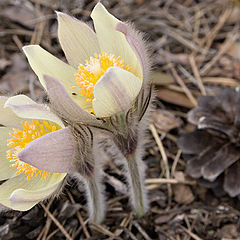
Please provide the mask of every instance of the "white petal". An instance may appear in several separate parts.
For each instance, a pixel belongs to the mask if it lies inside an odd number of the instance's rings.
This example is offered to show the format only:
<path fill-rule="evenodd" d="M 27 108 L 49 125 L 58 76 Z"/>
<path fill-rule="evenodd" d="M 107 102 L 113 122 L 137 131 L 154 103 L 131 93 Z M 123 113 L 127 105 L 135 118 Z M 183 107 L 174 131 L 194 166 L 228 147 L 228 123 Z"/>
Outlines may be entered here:
<path fill-rule="evenodd" d="M 24 120 L 20 118 L 9 108 L 4 108 L 4 106 L 6 102 L 8 99 L 7 97 L 0 96 L 0 125 L 8 126 L 10 127 L 14 127 L 21 126 L 21 121 Z"/>
<path fill-rule="evenodd" d="M 96 117 L 108 117 L 114 114 L 128 110 L 131 106 L 139 93 L 142 84 L 141 80 L 131 73 L 127 71 L 120 68 L 114 67 L 110 67 L 107 71 L 98 81 L 95 86 L 94 90 L 94 94 L 93 107 Z"/>
<path fill-rule="evenodd" d="M 133 72 L 137 77 L 141 78 L 142 76 L 141 66 L 136 55 L 123 34 L 115 29 L 116 26 L 120 21 L 108 12 L 103 5 L 99 1 L 94 8 L 91 14 L 91 16 L 94 22 L 94 26 L 96 31 L 101 50 L 109 54 L 113 54 L 117 57 L 119 56 L 123 59 L 125 64 L 129 65 L 131 68 L 131 72 Z"/>
<path fill-rule="evenodd" d="M 25 95 L 18 95 L 16 96 L 11 97 L 5 102 L 5 107 L 7 107 L 11 108 L 14 113 L 18 116 L 22 118 L 32 119 L 45 120 L 51 121 L 58 124 L 59 126 L 64 127 L 64 125 L 60 119 L 54 114 L 51 112 L 47 106 L 40 104 L 38 104 Z"/>
<path fill-rule="evenodd" d="M 57 11 L 58 21 L 58 35 L 60 43 L 67 59 L 70 64 L 76 68 L 81 64 L 85 64 L 85 61 L 95 54 L 100 52 L 98 41 L 96 35 L 92 29 L 86 24 L 66 14 Z"/>
<path fill-rule="evenodd" d="M 10 131 L 12 131 L 12 128 L 6 127 L 0 127 L 0 166 L 0 181 L 3 180 L 16 176 L 16 173 L 17 169 L 13 167 L 9 167 L 11 164 L 7 158 L 7 150 L 9 150 L 9 147 L 7 146 L 8 142 L 7 140 L 11 138 L 11 136 L 9 134 Z"/>
<path fill-rule="evenodd" d="M 28 144 L 18 155 L 20 160 L 29 164 L 37 168 L 45 171 L 62 173 L 66 173 L 71 169 L 72 165 L 72 161 L 74 157 L 74 142 L 72 134 L 70 128 L 65 128 L 63 129 L 49 133 L 41 137 L 36 139 Z"/>
<path fill-rule="evenodd" d="M 0 187 L 0 203 L 9 208 L 16 210 L 24 211 L 28 210 L 41 201 L 47 198 L 52 194 L 60 187 L 63 180 L 66 174 L 60 174 L 52 173 L 45 179 L 41 180 L 41 176 L 33 177 L 29 180 L 27 180 L 26 175 L 22 174 L 16 177 L 10 179 L 3 183 Z"/>
<path fill-rule="evenodd" d="M 76 86 L 75 76 L 74 75 L 77 71 L 76 69 L 65 63 L 52 55 L 38 45 L 30 45 L 23 48 L 23 50 L 27 57 L 31 67 L 37 75 L 42 85 L 46 88 L 45 83 L 43 79 L 43 74 L 48 75 L 59 80 L 63 85 L 66 90 L 71 96 L 81 107 L 85 109 L 89 104 L 87 105 L 85 100 L 86 98 L 80 95 L 78 91 L 72 89 L 72 86 Z"/>

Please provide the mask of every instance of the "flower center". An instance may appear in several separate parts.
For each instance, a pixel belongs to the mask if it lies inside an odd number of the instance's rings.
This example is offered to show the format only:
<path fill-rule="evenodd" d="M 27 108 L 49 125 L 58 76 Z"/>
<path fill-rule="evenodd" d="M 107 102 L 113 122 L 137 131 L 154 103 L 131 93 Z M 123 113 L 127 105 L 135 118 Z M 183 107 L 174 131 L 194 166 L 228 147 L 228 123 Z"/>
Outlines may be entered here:
<path fill-rule="evenodd" d="M 37 169 L 37 168 L 19 160 L 18 155 L 19 152 L 24 148 L 32 141 L 48 133 L 53 132 L 61 128 L 46 121 L 44 121 L 32 120 L 32 123 L 26 122 L 21 122 L 23 129 L 24 130 L 18 129 L 13 129 L 13 131 L 9 133 L 13 138 L 9 139 L 8 142 L 8 146 L 12 148 L 11 149 L 7 151 L 7 159 L 12 163 L 9 167 L 15 167 L 19 170 L 15 173 L 18 175 L 24 172 L 27 176 L 27 180 L 30 180 L 31 177 L 41 175 L 41 180 L 46 178 L 48 176 L 49 172 Z"/>
<path fill-rule="evenodd" d="M 104 52 L 100 53 L 102 54 L 94 54 L 94 57 L 90 57 L 90 61 L 86 61 L 85 65 L 80 64 L 78 68 L 78 72 L 75 74 L 75 78 L 77 85 L 72 87 L 73 89 L 77 89 L 80 91 L 81 95 L 86 96 L 86 101 L 88 102 L 92 102 L 94 98 L 94 87 L 97 82 L 102 75 L 104 75 L 108 68 L 113 67 L 118 67 L 126 70 L 128 71 L 132 68 L 129 66 L 124 64 L 124 60 L 121 59 L 121 57 L 116 57 L 112 54 L 108 54 Z"/>

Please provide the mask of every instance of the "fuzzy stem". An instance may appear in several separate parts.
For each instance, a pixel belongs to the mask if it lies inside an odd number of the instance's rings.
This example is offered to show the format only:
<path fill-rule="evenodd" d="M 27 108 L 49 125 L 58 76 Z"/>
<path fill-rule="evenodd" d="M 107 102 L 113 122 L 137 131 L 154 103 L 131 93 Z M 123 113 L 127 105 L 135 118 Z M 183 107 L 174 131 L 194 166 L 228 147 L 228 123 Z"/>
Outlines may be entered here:
<path fill-rule="evenodd" d="M 102 184 L 98 176 L 97 177 L 95 173 L 94 175 L 89 178 L 86 178 L 84 179 L 85 183 L 85 187 L 88 200 L 88 209 L 90 218 L 92 222 L 100 224 L 104 219 L 105 215 L 105 211 L 104 198 L 102 188 Z"/>
<path fill-rule="evenodd" d="M 137 159 L 136 155 L 137 154 L 133 153 L 126 156 L 127 162 L 128 179 L 129 181 L 131 194 L 132 202 L 134 208 L 136 212 L 136 217 L 141 217 L 145 214 L 148 209 L 148 205 L 144 184 L 144 174 L 141 173 L 141 165 L 143 164 L 141 159 Z"/>

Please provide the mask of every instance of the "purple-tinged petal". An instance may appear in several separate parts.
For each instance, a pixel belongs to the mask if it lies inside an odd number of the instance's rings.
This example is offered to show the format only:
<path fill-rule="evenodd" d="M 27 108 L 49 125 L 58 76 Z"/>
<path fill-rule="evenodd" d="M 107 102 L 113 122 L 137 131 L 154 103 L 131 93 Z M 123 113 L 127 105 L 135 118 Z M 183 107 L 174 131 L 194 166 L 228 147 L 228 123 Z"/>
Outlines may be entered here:
<path fill-rule="evenodd" d="M 67 120 L 71 120 L 72 122 L 79 123 L 83 122 L 88 123 L 96 123 L 97 121 L 95 117 L 84 110 L 74 101 L 66 91 L 61 83 L 61 82 L 54 78 L 46 75 L 44 75 L 44 78 L 48 94 L 50 98 L 51 103 L 51 107 L 52 105 L 54 111 L 60 116 Z"/>
<path fill-rule="evenodd" d="M 29 119 L 33 119 L 46 120 L 51 121 L 58 124 L 59 126 L 64 127 L 64 126 L 61 120 L 54 114 L 53 114 L 47 106 L 40 104 L 38 104 L 25 95 L 19 95 L 8 98 L 8 99 L 5 103 L 4 107 L 6 108 L 7 107 L 11 108 L 14 113 L 19 117 Z"/>
<path fill-rule="evenodd" d="M 141 89 L 142 83 L 140 79 L 130 72 L 117 67 L 110 67 L 107 71 L 98 81 L 95 86 L 94 91 L 93 109 L 97 117 L 108 117 L 121 112 L 127 111 L 131 106 L 138 95 Z"/>
<path fill-rule="evenodd" d="M 91 104 L 86 102 L 86 97 L 78 94 L 77 89 L 72 89 L 72 86 L 76 85 L 75 77 L 74 74 L 78 71 L 75 68 L 65 63 L 48 52 L 39 46 L 37 45 L 31 45 L 23 47 L 23 51 L 28 59 L 30 65 L 33 70 L 37 75 L 42 85 L 46 90 L 45 82 L 42 75 L 48 75 L 59 80 L 63 85 L 66 90 L 69 94 L 75 94 L 72 97 L 76 103 L 77 103 L 84 109 L 88 110 L 90 108 L 91 110 Z"/>
<path fill-rule="evenodd" d="M 100 48 L 98 42 L 97 37 L 94 31 L 86 24 L 80 21 L 79 20 L 61 12 L 57 12 L 58 22 L 58 35 L 60 43 L 67 59 L 70 64 L 76 68 L 81 64 L 85 64 L 86 60 L 89 60 L 90 56 L 92 56 L 96 53 L 100 53 Z"/>
<path fill-rule="evenodd" d="M 18 155 L 19 159 L 24 162 L 29 164 L 41 170 L 52 172 L 62 173 L 66 173 L 71 169 L 72 161 L 74 157 L 74 143 L 72 134 L 70 128 L 65 128 L 63 129 L 49 133 L 29 143 Z"/>
<path fill-rule="evenodd" d="M 0 204 L 12 209 L 15 210 L 25 211 L 28 210 L 41 201 L 49 197 L 53 194 L 60 188 L 63 183 L 63 181 L 66 176 L 67 175 L 63 173 L 59 174 L 54 173 L 50 173 L 46 179 L 41 179 L 40 175 L 33 177 L 28 181 L 25 174 L 21 174 L 4 182 L 4 183 L 0 185 Z"/>
<path fill-rule="evenodd" d="M 150 66 L 149 62 L 149 58 L 144 42 L 142 35 L 133 28 L 134 27 L 130 25 L 125 23 L 119 22 L 115 27 L 117 31 L 121 32 L 125 35 L 126 39 L 131 47 L 135 53 L 138 59 L 141 64 L 142 70 L 142 77 L 145 85 L 145 81 L 147 81 L 148 77 L 147 75 L 149 71 Z"/>
<path fill-rule="evenodd" d="M 11 205 L 14 209 L 22 211 L 27 210 L 33 206 L 41 201 L 46 200 L 44 199 L 48 198 L 57 191 L 61 187 L 61 183 L 63 180 L 62 178 L 61 180 L 50 186 L 42 189 L 37 190 L 35 189 L 33 190 L 17 189 L 10 195 L 9 200 L 11 204 Z M 61 173 L 63 179 L 64 178 L 66 174 Z"/>

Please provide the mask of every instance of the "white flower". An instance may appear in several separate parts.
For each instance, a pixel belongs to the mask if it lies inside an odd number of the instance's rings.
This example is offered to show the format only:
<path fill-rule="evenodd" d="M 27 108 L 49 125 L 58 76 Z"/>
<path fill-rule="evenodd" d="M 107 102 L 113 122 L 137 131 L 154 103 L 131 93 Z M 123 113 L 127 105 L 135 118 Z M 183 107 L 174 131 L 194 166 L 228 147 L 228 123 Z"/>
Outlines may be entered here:
<path fill-rule="evenodd" d="M 93 120 L 93 115 L 88 113 L 94 113 L 96 117 L 109 117 L 117 113 L 126 111 L 131 107 L 138 95 L 143 85 L 145 68 L 144 64 L 144 51 L 139 43 L 138 36 L 130 26 L 123 23 L 110 14 L 101 3 L 98 3 L 93 10 L 91 16 L 93 20 L 96 33 L 86 24 L 63 13 L 57 12 L 58 20 L 58 35 L 62 48 L 69 63 L 69 65 L 58 59 L 39 46 L 34 44 L 23 48 L 32 68 L 38 76 L 40 81 L 49 94 L 50 98 L 54 104 L 58 106 L 56 111 L 64 117 L 68 114 L 72 105 L 71 116 L 75 118 L 79 120 L 87 122 Z M 53 93 L 56 89 L 58 93 Z M 76 111 L 75 117 L 72 115 Z"/>
<path fill-rule="evenodd" d="M 24 211 L 30 209 L 39 202 L 49 197 L 60 189 L 67 174 L 71 167 L 74 156 L 74 143 L 70 129 L 64 126 L 61 120 L 55 115 L 49 111 L 48 107 L 36 103 L 26 96 L 22 95 L 18 95 L 10 98 L 4 97 L 0 97 L 0 161 L 0 180 L 6 180 L 0 187 L 0 204 L 11 209 Z"/>

